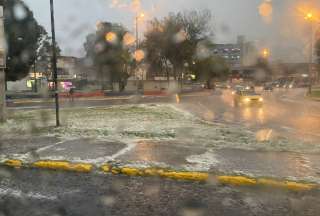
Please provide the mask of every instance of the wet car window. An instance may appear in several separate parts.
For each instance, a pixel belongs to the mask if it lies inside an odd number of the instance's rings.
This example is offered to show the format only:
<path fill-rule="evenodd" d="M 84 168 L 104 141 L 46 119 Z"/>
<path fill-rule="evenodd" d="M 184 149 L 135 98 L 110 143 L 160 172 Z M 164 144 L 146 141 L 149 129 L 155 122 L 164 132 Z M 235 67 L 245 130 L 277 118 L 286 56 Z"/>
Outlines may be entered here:
<path fill-rule="evenodd" d="M 55 0 L 0 0 L 0 216 L 129 215 L 175 215 L 179 216 L 230 215 L 242 216 L 255 215 L 296 215 L 319 216 L 320 209 L 320 0 Z"/>

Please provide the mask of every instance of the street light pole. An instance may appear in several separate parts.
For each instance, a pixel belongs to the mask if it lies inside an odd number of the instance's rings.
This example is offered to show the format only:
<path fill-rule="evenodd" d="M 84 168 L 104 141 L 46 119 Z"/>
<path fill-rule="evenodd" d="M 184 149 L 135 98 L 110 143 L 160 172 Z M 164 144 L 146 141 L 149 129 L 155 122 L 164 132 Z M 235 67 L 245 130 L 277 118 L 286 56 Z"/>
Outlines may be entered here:
<path fill-rule="evenodd" d="M 5 42 L 5 37 L 4 22 L 3 5 L 0 5 L 0 123 L 4 122 L 6 119 L 6 95 L 5 90 L 7 89 L 5 88 L 6 82 L 5 77 L 6 57 L 6 52 L 5 47 L 6 49 Z"/>
<path fill-rule="evenodd" d="M 309 94 L 311 94 L 312 90 L 312 81 L 313 73 L 312 75 L 313 67 L 313 52 L 314 40 L 313 42 L 314 36 L 314 31 L 313 22 L 311 19 L 310 23 L 311 27 L 311 37 L 310 48 L 309 65 L 309 77 L 310 81 L 309 86 Z"/>
<path fill-rule="evenodd" d="M 137 55 L 137 52 L 139 48 L 139 20 L 140 18 L 144 18 L 145 16 L 145 14 L 143 13 L 139 13 L 141 14 L 136 14 L 135 21 L 136 38 L 136 42 L 135 55 Z M 139 87 L 138 76 L 137 67 L 135 71 L 135 76 L 137 91 L 138 93 Z"/>
<path fill-rule="evenodd" d="M 139 26 L 138 27 L 139 18 L 137 14 L 136 19 L 136 52 L 138 50 L 139 46 L 139 28 L 138 30 Z"/>
<path fill-rule="evenodd" d="M 56 47 L 55 28 L 54 11 L 54 7 L 53 0 L 50 0 L 50 4 L 51 20 L 52 41 L 52 60 L 53 74 L 54 82 L 55 100 L 56 119 L 56 126 L 58 127 L 60 126 L 59 107 L 59 102 L 58 85 L 57 66 L 57 60 Z"/>

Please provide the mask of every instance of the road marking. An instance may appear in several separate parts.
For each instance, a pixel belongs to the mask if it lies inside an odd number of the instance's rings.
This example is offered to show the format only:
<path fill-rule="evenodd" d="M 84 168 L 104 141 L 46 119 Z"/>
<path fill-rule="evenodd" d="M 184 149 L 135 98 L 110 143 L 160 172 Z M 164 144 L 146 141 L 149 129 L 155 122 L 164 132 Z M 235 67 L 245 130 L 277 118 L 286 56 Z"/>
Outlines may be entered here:
<path fill-rule="evenodd" d="M 119 151 L 111 156 L 110 157 L 111 160 L 113 160 L 117 158 L 122 155 L 127 154 L 125 153 L 129 152 L 136 147 L 137 144 L 134 142 L 123 142 L 127 144 L 127 147 L 124 148 Z"/>
<path fill-rule="evenodd" d="M 49 149 L 56 146 L 64 143 L 65 142 L 67 141 L 61 141 L 59 142 L 58 142 L 54 144 L 49 145 L 41 148 L 39 148 L 35 151 L 38 153 Z"/>

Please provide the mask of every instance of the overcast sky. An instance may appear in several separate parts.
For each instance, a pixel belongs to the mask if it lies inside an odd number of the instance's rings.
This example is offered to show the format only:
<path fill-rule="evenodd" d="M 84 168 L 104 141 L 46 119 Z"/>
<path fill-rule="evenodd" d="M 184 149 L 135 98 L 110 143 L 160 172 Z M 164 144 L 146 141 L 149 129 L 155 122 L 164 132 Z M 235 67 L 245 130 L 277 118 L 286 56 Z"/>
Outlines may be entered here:
<path fill-rule="evenodd" d="M 285 61 L 304 61 L 304 57 L 307 52 L 307 45 L 310 40 L 308 36 L 308 26 L 302 15 L 311 5 L 315 8 L 320 8 L 320 1 L 318 0 L 250 0 L 141 0 L 140 5 L 138 4 L 139 0 L 55 0 L 57 38 L 64 55 L 69 55 L 80 56 L 84 55 L 83 47 L 83 43 L 87 34 L 95 30 L 95 26 L 98 21 L 105 21 L 121 23 L 125 25 L 128 29 L 133 30 L 135 9 L 146 12 L 148 20 L 154 17 L 162 17 L 171 12 L 198 9 L 210 9 L 215 17 L 213 23 L 216 34 L 215 42 L 219 43 L 226 42 L 235 42 L 238 35 L 245 35 L 248 40 L 255 41 L 260 48 L 265 47 L 270 48 L 272 54 L 273 60 L 281 59 Z M 49 30 L 50 23 L 49 0 L 24 0 L 30 7 L 39 23 L 43 25 Z M 268 6 L 261 7 L 264 2 Z"/>

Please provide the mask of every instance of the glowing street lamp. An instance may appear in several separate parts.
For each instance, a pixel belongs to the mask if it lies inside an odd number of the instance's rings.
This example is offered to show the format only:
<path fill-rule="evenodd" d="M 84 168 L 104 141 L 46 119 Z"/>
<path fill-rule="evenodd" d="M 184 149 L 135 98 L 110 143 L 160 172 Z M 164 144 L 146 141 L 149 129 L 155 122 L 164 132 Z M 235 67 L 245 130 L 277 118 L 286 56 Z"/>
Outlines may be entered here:
<path fill-rule="evenodd" d="M 309 87 L 308 92 L 309 90 L 309 94 L 311 94 L 312 88 L 312 71 L 313 59 L 313 55 L 314 37 L 314 26 L 315 18 L 313 13 L 312 12 L 308 12 L 305 17 L 305 20 L 309 21 L 310 23 L 311 32 L 310 37 L 310 45 L 309 62 L 309 74 L 310 80 Z"/>
<path fill-rule="evenodd" d="M 266 48 L 262 50 L 262 54 L 263 58 L 267 59 L 270 55 L 270 51 Z"/>
<path fill-rule="evenodd" d="M 136 43 L 135 58 L 137 62 L 141 61 L 144 56 L 144 55 L 143 51 L 139 51 L 139 20 L 143 19 L 144 17 L 145 19 L 145 14 L 143 13 L 139 13 L 141 14 L 137 14 L 135 18 L 136 24 Z M 135 71 L 135 77 L 136 81 L 137 91 L 138 93 L 138 79 L 137 68 Z"/>
<path fill-rule="evenodd" d="M 313 13 L 310 12 L 306 14 L 305 19 L 308 20 L 312 20 L 314 16 L 313 17 Z"/>

